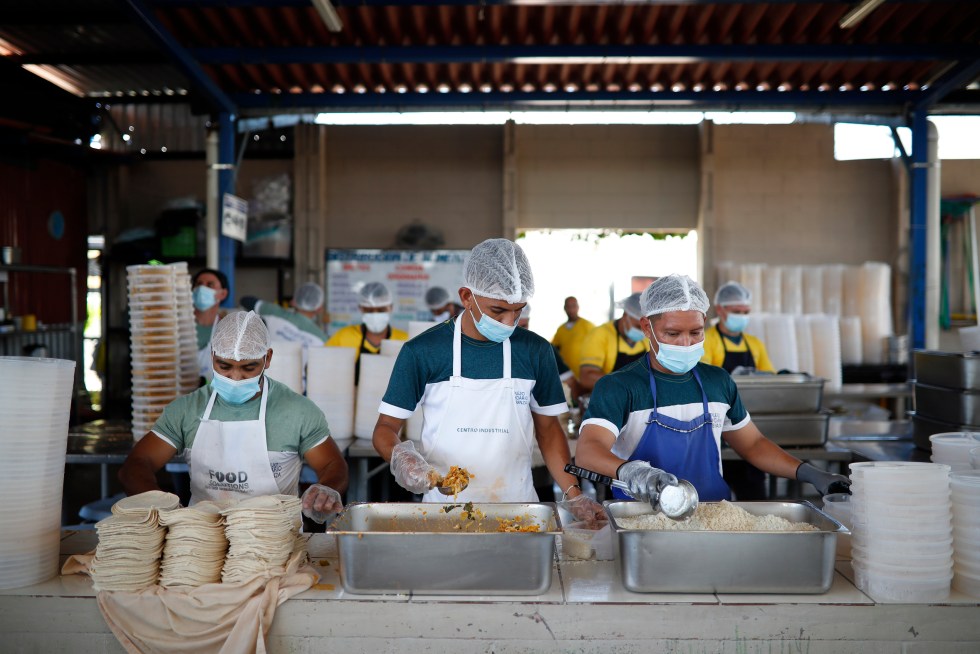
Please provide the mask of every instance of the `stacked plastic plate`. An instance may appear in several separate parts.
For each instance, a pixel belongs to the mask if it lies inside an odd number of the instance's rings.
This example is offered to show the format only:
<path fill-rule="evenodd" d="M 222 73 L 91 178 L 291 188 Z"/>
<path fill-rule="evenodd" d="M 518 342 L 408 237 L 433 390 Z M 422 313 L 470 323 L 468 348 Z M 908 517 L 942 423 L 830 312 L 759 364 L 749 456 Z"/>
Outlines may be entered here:
<path fill-rule="evenodd" d="M 75 367 L 74 361 L 28 357 L 0 357 L 0 456 L 4 469 L 0 479 L 0 578 L 0 588 L 15 588 L 40 582 L 57 575 L 60 542 L 61 504 L 69 418 Z"/>
<path fill-rule="evenodd" d="M 957 590 L 975 597 L 980 597 L 980 471 L 957 471 L 951 474 L 952 517 L 954 554 L 954 575 L 952 584 Z"/>
<path fill-rule="evenodd" d="M 307 397 L 319 407 L 326 417 L 331 434 L 336 439 L 350 439 L 353 435 L 355 394 L 354 377 L 356 349 L 348 347 L 310 347 L 308 351 L 307 382 Z"/>
<path fill-rule="evenodd" d="M 851 464 L 852 559 L 856 585 L 878 602 L 933 602 L 947 600 L 953 573 L 953 542 L 951 516 L 949 467 L 941 464 L 910 462 L 867 462 Z"/>
<path fill-rule="evenodd" d="M 946 432 L 931 435 L 929 439 L 932 447 L 931 461 L 949 466 L 953 472 L 971 469 L 970 449 L 980 446 L 980 433 L 972 432 Z"/>
<path fill-rule="evenodd" d="M 132 374 L 132 428 L 135 440 L 139 440 L 148 432 L 167 404 L 196 386 L 197 376 L 196 359 L 192 362 L 186 354 L 189 349 L 196 357 L 196 341 L 190 308 L 190 286 L 185 264 L 162 266 L 139 265 L 127 267 L 131 342 Z"/>

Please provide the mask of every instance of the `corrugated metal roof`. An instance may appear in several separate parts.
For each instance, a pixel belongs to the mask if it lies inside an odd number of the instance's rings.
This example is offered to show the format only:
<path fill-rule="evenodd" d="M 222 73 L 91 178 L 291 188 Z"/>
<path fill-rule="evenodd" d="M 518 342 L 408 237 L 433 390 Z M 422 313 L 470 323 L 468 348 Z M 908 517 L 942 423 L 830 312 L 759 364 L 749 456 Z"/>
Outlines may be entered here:
<path fill-rule="evenodd" d="M 615 4 L 600 2 L 538 3 L 417 0 L 353 0 L 335 3 L 344 29 L 330 33 L 311 4 L 298 0 L 159 0 L 144 8 L 140 0 L 34 0 L 27 6 L 0 8 L 0 38 L 16 53 L 7 60 L 42 66 L 88 96 L 164 99 L 186 91 L 210 104 L 259 115 L 283 110 L 517 106 L 725 106 L 854 107 L 893 114 L 952 91 L 951 101 L 974 104 L 976 93 L 963 92 L 980 77 L 980 2 L 891 1 L 881 5 L 853 29 L 840 29 L 838 21 L 856 2 L 642 2 Z"/>

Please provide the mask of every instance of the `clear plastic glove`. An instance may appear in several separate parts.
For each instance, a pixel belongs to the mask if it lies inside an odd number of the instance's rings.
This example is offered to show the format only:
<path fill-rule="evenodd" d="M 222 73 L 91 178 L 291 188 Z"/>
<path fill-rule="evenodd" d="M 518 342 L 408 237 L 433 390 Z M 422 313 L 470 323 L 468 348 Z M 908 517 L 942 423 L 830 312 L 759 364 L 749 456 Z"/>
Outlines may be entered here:
<path fill-rule="evenodd" d="M 595 530 L 603 527 L 609 522 L 604 508 L 601 504 L 583 494 L 576 497 L 562 501 L 559 505 L 568 511 L 576 520 L 576 527 Z"/>
<path fill-rule="evenodd" d="M 797 480 L 812 484 L 818 491 L 821 496 L 833 493 L 842 493 L 851 494 L 850 488 L 851 480 L 847 477 L 843 475 L 831 473 L 820 469 L 808 463 L 804 462 L 797 468 L 796 475 Z"/>
<path fill-rule="evenodd" d="M 417 452 L 412 441 L 404 441 L 396 445 L 392 451 L 390 464 L 392 473 L 400 486 L 413 493 L 424 493 L 432 488 L 438 476 L 434 468 L 427 463 L 421 454 Z"/>
<path fill-rule="evenodd" d="M 648 502 L 656 509 L 660 494 L 664 487 L 678 485 L 677 477 L 658 468 L 653 467 L 648 463 L 639 459 L 622 464 L 617 471 L 618 479 L 629 485 L 629 494 L 637 500 Z"/>
<path fill-rule="evenodd" d="M 313 484 L 302 494 L 302 513 L 318 524 L 322 524 L 332 516 L 343 510 L 343 503 L 339 492 L 327 486 L 319 484 Z"/>

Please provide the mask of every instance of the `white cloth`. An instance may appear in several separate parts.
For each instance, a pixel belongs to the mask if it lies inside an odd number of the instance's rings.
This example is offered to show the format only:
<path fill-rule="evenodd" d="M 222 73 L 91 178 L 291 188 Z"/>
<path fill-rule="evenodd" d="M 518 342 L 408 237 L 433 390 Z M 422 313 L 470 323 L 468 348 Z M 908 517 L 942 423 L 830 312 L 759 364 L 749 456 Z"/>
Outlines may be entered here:
<path fill-rule="evenodd" d="M 458 495 L 458 501 L 497 502 L 534 502 L 538 500 L 531 477 L 531 461 L 533 446 L 533 423 L 529 403 L 518 404 L 514 380 L 511 376 L 511 339 L 503 341 L 503 376 L 499 379 L 469 379 L 461 376 L 461 320 L 456 320 L 453 344 L 453 373 L 448 386 L 448 400 L 441 404 L 441 415 L 434 415 L 423 405 L 424 421 L 421 450 L 428 463 L 444 474 L 453 465 L 464 467 L 473 475 L 468 487 Z M 433 488 L 423 496 L 423 501 L 445 503 L 446 497 Z"/>
<path fill-rule="evenodd" d="M 195 436 L 190 457 L 191 471 L 191 504 L 204 500 L 240 500 L 250 496 L 273 495 L 280 492 L 270 464 L 265 428 L 266 410 L 269 392 L 268 384 L 264 384 L 258 420 L 227 422 L 209 419 L 216 397 L 216 391 L 212 393 Z"/>

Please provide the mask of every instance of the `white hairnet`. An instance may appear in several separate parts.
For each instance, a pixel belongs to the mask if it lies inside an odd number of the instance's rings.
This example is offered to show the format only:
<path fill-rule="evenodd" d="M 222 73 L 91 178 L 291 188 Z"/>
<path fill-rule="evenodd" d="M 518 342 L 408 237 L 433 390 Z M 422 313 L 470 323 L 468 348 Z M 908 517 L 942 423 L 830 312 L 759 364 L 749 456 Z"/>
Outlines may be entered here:
<path fill-rule="evenodd" d="M 617 302 L 617 305 L 623 309 L 626 314 L 637 320 L 641 319 L 643 315 L 640 304 L 640 300 L 642 293 L 638 292 L 632 294 L 626 298 Z"/>
<path fill-rule="evenodd" d="M 743 305 L 751 305 L 752 295 L 751 291 L 736 281 L 728 281 L 717 290 L 714 299 L 714 304 L 718 306 Z"/>
<path fill-rule="evenodd" d="M 644 316 L 656 315 L 676 311 L 698 311 L 706 314 L 710 305 L 707 295 L 697 282 L 685 275 L 671 274 L 655 281 L 642 293 L 640 301 L 641 309 Z"/>
<path fill-rule="evenodd" d="M 211 342 L 212 350 L 216 356 L 237 361 L 257 359 L 264 357 L 271 345 L 271 336 L 263 320 L 253 311 L 234 311 L 217 322 L 212 335 Z"/>
<path fill-rule="evenodd" d="M 305 311 L 316 311 L 322 306 L 324 299 L 324 293 L 322 288 L 317 284 L 313 282 L 306 282 L 297 289 L 294 295 L 293 301 L 296 308 Z"/>
<path fill-rule="evenodd" d="M 513 304 L 527 301 L 534 291 L 534 284 L 530 264 L 523 250 L 515 243 L 506 239 L 489 239 L 474 247 L 464 262 L 463 273 L 465 285 L 478 295 L 503 301 Z"/>
<path fill-rule="evenodd" d="M 439 309 L 452 301 L 449 293 L 446 289 L 437 286 L 429 288 L 425 295 L 425 300 L 427 307 L 431 310 Z"/>
<path fill-rule="evenodd" d="M 360 290 L 358 294 L 358 305 L 362 307 L 368 307 L 373 308 L 389 306 L 393 304 L 392 296 L 387 286 L 380 282 L 368 282 Z"/>

